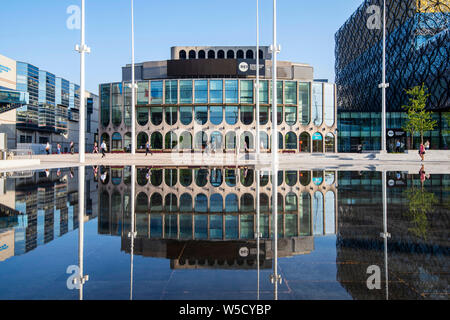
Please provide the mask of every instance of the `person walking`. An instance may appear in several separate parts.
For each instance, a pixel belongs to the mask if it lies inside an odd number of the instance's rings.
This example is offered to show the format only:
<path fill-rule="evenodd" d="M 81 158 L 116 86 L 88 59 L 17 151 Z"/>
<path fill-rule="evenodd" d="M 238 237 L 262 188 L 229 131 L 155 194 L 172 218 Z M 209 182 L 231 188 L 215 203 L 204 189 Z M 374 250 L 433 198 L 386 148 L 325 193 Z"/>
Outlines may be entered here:
<path fill-rule="evenodd" d="M 102 158 L 106 157 L 105 156 L 105 152 L 107 151 L 107 147 L 105 142 L 103 139 L 101 146 L 100 145 L 102 153 Z"/>
<path fill-rule="evenodd" d="M 400 140 L 397 140 L 396 143 L 396 153 L 399 153 L 400 151 L 400 147 L 401 145 Z"/>
<path fill-rule="evenodd" d="M 151 156 L 152 154 L 152 152 L 150 148 L 150 144 L 149 140 L 147 140 L 146 145 L 146 155 L 145 153 L 146 157 L 149 152 Z"/>
<path fill-rule="evenodd" d="M 424 145 L 425 146 L 425 150 L 429 150 L 430 146 L 430 144 L 429 140 L 427 140 Z"/>
<path fill-rule="evenodd" d="M 95 140 L 94 145 L 93 152 L 94 154 L 98 154 L 99 152 L 97 143 Z"/>
<path fill-rule="evenodd" d="M 57 154 L 61 154 L 61 146 L 58 142 L 57 147 Z"/>
<path fill-rule="evenodd" d="M 419 149 L 419 154 L 421 158 L 421 161 L 424 161 L 425 147 L 423 143 L 421 143 Z"/>
<path fill-rule="evenodd" d="M 47 141 L 46 145 L 45 150 L 48 156 L 50 153 L 50 147 L 51 149 L 49 142 Z"/>
<path fill-rule="evenodd" d="M 74 144 L 72 140 L 70 143 L 70 151 L 73 156 L 74 153 Z"/>

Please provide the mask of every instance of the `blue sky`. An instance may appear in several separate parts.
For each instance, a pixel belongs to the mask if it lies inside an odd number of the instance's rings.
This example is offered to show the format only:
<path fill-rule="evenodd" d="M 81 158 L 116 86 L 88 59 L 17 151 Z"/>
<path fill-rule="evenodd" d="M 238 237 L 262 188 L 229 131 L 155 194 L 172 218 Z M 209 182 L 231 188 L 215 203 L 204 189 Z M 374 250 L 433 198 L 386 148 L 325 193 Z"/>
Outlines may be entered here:
<path fill-rule="evenodd" d="M 181 45 L 255 45 L 256 18 L 255 14 L 256 0 L 165 0 L 135 0 L 135 62 L 170 59 L 170 46 Z M 70 5 L 81 5 L 81 0 L 16 0 L 14 1 L 2 1 L 2 10 L 0 22 L 0 53 L 13 59 L 28 62 L 71 81 L 79 83 L 79 55 L 74 50 L 74 45 L 80 42 L 80 30 L 71 30 L 66 27 L 66 21 L 70 15 L 65 12 Z M 279 59 L 312 64 L 316 78 L 327 78 L 334 82 L 334 37 L 335 33 L 364 0 L 277 0 L 278 41 L 282 48 Z M 86 0 L 86 41 L 92 50 L 86 59 L 86 88 L 97 94 L 99 83 L 121 81 L 121 66 L 131 62 L 130 33 L 130 0 Z M 260 0 L 260 45 L 269 45 L 272 41 L 272 0 Z"/>

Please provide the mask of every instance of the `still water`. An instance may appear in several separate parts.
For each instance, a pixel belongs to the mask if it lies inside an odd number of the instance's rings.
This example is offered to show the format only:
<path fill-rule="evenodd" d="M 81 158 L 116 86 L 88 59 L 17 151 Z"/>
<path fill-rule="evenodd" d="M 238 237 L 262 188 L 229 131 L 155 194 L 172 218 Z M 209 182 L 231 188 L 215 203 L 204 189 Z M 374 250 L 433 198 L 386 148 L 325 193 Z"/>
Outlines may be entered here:
<path fill-rule="evenodd" d="M 450 174 L 425 174 L 425 168 L 418 173 L 396 172 L 317 170 L 278 170 L 277 213 L 272 217 L 272 178 L 270 172 L 249 167 L 104 167 L 100 166 L 3 173 L 0 180 L 0 299 L 130 299 L 211 299 L 449 299 L 449 250 Z M 280 282 L 274 281 L 274 265 Z"/>

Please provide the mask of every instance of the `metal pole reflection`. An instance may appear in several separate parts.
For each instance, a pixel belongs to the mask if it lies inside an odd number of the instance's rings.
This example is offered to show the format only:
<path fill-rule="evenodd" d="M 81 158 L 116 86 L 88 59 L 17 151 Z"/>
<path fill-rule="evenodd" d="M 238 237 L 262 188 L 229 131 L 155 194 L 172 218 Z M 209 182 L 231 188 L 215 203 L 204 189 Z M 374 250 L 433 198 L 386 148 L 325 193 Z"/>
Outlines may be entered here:
<path fill-rule="evenodd" d="M 84 249 L 84 228 L 85 206 L 85 167 L 81 165 L 78 169 L 78 219 L 79 225 L 78 229 L 79 233 L 78 252 L 79 260 L 79 276 L 76 280 L 79 284 L 79 300 L 83 300 L 83 286 L 88 279 L 89 279 L 88 275 L 83 275 Z"/>
<path fill-rule="evenodd" d="M 388 256 L 387 239 L 391 237 L 390 233 L 387 232 L 387 189 L 386 191 L 387 186 L 386 171 L 382 171 L 382 183 L 383 217 L 383 233 L 380 234 L 381 237 L 384 238 L 384 253 L 385 275 L 385 280 L 386 300 L 389 300 L 388 275 Z"/>
<path fill-rule="evenodd" d="M 260 170 L 255 170 L 256 182 L 256 218 L 257 222 L 256 226 L 257 226 L 256 232 L 257 252 L 257 300 L 260 300 L 260 236 L 261 238 L 260 229 Z"/>
<path fill-rule="evenodd" d="M 130 253 L 131 251 L 130 260 L 130 300 L 134 299 L 133 298 L 133 283 L 134 261 L 134 240 L 136 236 L 135 225 L 135 194 L 136 172 L 136 166 L 132 164 L 131 171 L 131 196 L 130 198 L 131 202 L 130 206 L 131 220 L 131 232 L 129 232 L 128 236 L 131 240 L 131 244 L 130 245 L 131 248 Z"/>

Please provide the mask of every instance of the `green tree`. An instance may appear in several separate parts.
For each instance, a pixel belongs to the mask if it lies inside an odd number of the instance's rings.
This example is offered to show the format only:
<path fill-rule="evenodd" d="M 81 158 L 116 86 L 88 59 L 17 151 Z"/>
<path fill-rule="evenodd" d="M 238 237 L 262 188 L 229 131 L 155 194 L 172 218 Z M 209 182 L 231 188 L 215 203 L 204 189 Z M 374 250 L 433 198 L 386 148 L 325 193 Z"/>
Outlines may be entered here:
<path fill-rule="evenodd" d="M 434 206 L 439 202 L 436 198 L 434 193 L 428 192 L 423 188 L 418 188 L 415 186 L 411 186 L 413 187 L 408 189 L 404 192 L 406 196 L 409 201 L 409 209 L 406 215 L 410 218 L 411 228 L 407 229 L 415 235 L 424 239 L 428 238 L 427 237 L 428 221 L 427 215 L 434 211 Z"/>
<path fill-rule="evenodd" d="M 429 131 L 434 129 L 438 121 L 432 120 L 432 112 L 426 110 L 427 98 L 431 95 L 427 93 L 427 89 L 423 83 L 421 86 L 416 86 L 410 89 L 404 91 L 410 96 L 409 98 L 409 104 L 401 106 L 403 109 L 407 110 L 407 121 L 403 124 L 403 129 L 411 134 L 411 139 L 412 141 L 415 132 L 419 132 L 421 139 L 421 143 L 423 143 L 423 136 L 425 132 Z"/>

